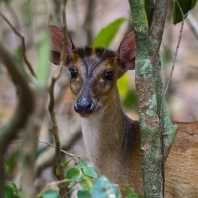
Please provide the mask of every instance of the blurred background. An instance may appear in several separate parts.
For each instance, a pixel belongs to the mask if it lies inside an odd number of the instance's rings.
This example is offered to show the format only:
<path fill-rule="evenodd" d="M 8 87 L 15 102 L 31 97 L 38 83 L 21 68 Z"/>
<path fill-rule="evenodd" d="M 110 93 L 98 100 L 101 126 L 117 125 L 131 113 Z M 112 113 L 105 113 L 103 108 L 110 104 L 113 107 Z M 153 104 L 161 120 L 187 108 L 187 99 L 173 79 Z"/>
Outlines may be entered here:
<path fill-rule="evenodd" d="M 193 20 L 198 30 L 198 7 L 197 5 L 190 13 L 185 22 L 181 41 L 178 53 L 177 60 L 173 76 L 166 98 L 166 102 L 172 119 L 178 121 L 186 122 L 198 120 L 198 31 L 194 32 L 191 27 Z M 117 19 L 123 17 L 127 19 L 122 24 L 110 45 L 111 50 L 118 50 L 121 41 L 133 28 L 129 4 L 127 0 L 122 1 L 118 0 L 109 1 L 103 0 L 69 0 L 67 4 L 67 25 L 68 33 L 72 40 L 75 46 L 92 46 L 95 38 L 102 29 Z M 64 69 L 60 78 L 57 83 L 55 88 L 56 98 L 56 105 L 55 110 L 57 117 L 60 137 L 63 149 L 75 154 L 86 160 L 91 164 L 82 140 L 78 116 L 73 110 L 73 100 L 69 88 L 69 75 L 66 69 Z M 5 1 L 1 3 L 1 11 L 9 20 L 25 37 L 27 52 L 27 56 L 36 71 L 37 66 L 32 24 L 30 1 L 24 0 L 18 0 L 16 1 Z M 164 86 L 165 86 L 169 78 L 170 73 L 179 36 L 181 24 L 174 26 L 172 16 L 174 5 L 171 0 L 165 28 L 160 54 L 162 63 Z M 16 104 L 16 92 L 11 80 L 6 70 L 0 63 L 0 126 L 3 126 L 12 114 Z M 53 181 L 53 171 L 54 149 L 48 145 L 39 142 L 35 171 L 37 176 L 35 184 L 39 190 L 43 188 L 47 182 Z M 126 113 L 133 119 L 138 119 L 137 101 L 135 92 L 134 71 L 129 71 L 119 84 L 123 107 Z M 20 52 L 21 41 L 13 32 L 6 22 L 0 17 L 0 39 L 13 54 Z M 11 144 L 7 153 L 7 160 L 14 166 L 9 166 L 9 179 L 14 180 L 16 183 L 20 181 L 20 176 L 18 158 L 20 154 L 20 137 L 18 137 L 18 143 Z M 45 15 L 49 23 L 61 27 L 61 14 L 57 6 L 59 2 L 55 0 L 47 0 L 46 4 L 48 12 Z M 53 143 L 53 139 L 49 131 L 50 121 L 48 112 L 46 111 L 45 119 L 42 124 L 42 129 L 39 135 L 39 141 Z M 52 64 L 51 75 L 55 74 L 57 67 Z M 48 102 L 46 101 L 46 109 Z M 67 156 L 63 156 L 67 160 Z"/>

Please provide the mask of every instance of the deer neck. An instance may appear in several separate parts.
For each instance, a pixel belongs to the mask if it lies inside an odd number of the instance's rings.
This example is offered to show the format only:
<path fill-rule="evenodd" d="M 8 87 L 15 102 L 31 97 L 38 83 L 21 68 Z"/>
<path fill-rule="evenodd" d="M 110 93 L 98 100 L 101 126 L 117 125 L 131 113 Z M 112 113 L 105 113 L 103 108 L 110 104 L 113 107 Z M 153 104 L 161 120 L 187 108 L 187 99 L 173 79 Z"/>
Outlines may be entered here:
<path fill-rule="evenodd" d="M 120 101 L 118 90 L 116 89 L 113 96 L 111 94 L 111 102 L 109 106 L 105 108 L 101 111 L 87 118 L 81 118 L 81 122 L 84 141 L 88 152 L 94 164 L 99 171 L 104 167 L 113 167 L 111 166 L 114 162 L 116 164 L 120 162 L 126 161 L 127 157 L 132 150 L 132 146 L 133 146 L 132 142 L 133 136 L 137 133 L 134 131 L 136 122 L 130 119 L 123 113 Z"/>

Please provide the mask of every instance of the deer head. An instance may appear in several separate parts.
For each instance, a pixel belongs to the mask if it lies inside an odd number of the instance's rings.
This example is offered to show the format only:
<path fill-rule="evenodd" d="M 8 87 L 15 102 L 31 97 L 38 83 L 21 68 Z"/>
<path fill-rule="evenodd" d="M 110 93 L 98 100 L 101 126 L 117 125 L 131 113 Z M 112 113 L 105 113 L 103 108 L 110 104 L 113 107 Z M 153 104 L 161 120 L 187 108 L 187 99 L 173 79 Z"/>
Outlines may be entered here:
<path fill-rule="evenodd" d="M 70 86 L 75 101 L 74 106 L 74 110 L 79 113 L 81 117 L 87 117 L 92 114 L 99 112 L 103 109 L 110 105 L 111 101 L 111 95 L 117 87 L 116 83 L 118 78 L 120 78 L 128 69 L 133 70 L 135 67 L 135 58 L 136 52 L 135 37 L 134 32 L 130 32 L 124 39 L 121 43 L 119 48 L 117 52 L 116 52 L 103 48 L 94 47 L 96 48 L 87 47 L 83 48 L 75 48 L 71 39 L 67 37 L 66 57 L 65 65 L 71 73 Z M 51 35 L 52 45 L 52 62 L 57 65 L 60 63 L 60 57 L 63 47 L 64 42 L 63 37 L 63 31 L 55 26 L 49 26 L 49 30 Z"/>

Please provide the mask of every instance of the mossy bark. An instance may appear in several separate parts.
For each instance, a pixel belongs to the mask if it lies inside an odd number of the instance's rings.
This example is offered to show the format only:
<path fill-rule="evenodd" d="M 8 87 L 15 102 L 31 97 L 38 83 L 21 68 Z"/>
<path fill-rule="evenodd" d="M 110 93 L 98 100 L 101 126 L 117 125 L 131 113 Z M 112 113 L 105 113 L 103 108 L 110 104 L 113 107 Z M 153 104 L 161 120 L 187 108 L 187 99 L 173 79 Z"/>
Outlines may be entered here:
<path fill-rule="evenodd" d="M 165 163 L 169 153 L 172 145 L 174 141 L 178 127 L 177 125 L 173 125 L 171 120 L 163 98 L 163 87 L 161 69 L 161 63 L 159 59 L 159 57 L 158 55 L 154 66 L 154 76 L 156 88 L 157 102 L 157 110 L 159 116 L 160 114 L 161 123 L 163 134 L 163 153 L 164 163 Z"/>
<path fill-rule="evenodd" d="M 141 140 L 141 148 L 143 152 L 142 163 L 144 186 L 144 193 L 145 197 L 163 197 L 164 192 L 163 188 L 164 184 L 164 164 L 169 152 L 177 130 L 177 126 L 173 126 L 167 110 L 163 100 L 163 86 L 161 74 L 161 70 L 159 56 L 159 49 L 161 44 L 168 4 L 168 0 L 160 0 L 156 1 L 148 0 L 143 1 L 141 0 L 129 0 L 132 13 L 133 24 L 134 26 L 136 38 L 136 84 L 139 106 Z M 163 136 L 161 135 L 163 130 Z"/>
<path fill-rule="evenodd" d="M 153 70 L 153 66 L 155 59 L 153 59 L 156 47 L 154 48 L 151 43 L 149 39 L 149 34 L 148 23 L 145 10 L 143 1 L 139 0 L 129 0 L 130 6 L 131 6 L 132 16 L 136 37 L 137 52 L 136 61 L 136 84 L 139 107 L 140 122 L 141 142 L 141 148 L 143 152 L 142 159 L 142 164 L 144 187 L 144 197 L 163 197 L 163 163 L 162 148 L 161 143 L 162 141 L 160 124 L 158 114 L 157 98 L 156 97 L 157 95 Z M 153 27 L 151 21 L 148 22 Z"/>

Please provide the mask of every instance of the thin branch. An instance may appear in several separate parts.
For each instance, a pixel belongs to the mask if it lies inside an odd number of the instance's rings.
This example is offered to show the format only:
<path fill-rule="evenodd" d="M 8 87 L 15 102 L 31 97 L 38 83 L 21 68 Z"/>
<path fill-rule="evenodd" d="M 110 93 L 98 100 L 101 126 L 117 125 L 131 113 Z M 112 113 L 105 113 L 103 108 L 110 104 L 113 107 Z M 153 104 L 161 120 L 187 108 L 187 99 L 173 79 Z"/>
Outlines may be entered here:
<path fill-rule="evenodd" d="M 88 179 L 84 178 L 85 179 L 78 179 L 80 180 L 77 179 L 73 180 L 75 179 L 70 180 L 72 179 L 65 179 L 58 181 L 52 182 L 48 184 L 47 185 L 37 196 L 38 198 L 40 196 L 52 186 L 65 183 L 73 182 L 78 183 L 84 181 L 91 181 L 89 180 L 95 181 L 95 179 L 89 178 Z M 70 190 L 67 194 L 71 193 Z M 117 185 L 115 184 L 113 185 L 117 187 Z M 78 188 L 80 187 L 75 187 Z"/>
<path fill-rule="evenodd" d="M 0 131 L 0 158 L 1 156 L 0 165 L 0 197 L 3 197 L 4 193 L 4 163 L 3 158 L 5 146 L 6 146 L 8 142 L 12 140 L 15 136 L 17 131 L 18 131 L 24 127 L 27 120 L 32 112 L 34 104 L 34 95 L 28 84 L 21 73 L 20 72 L 16 64 L 13 60 L 13 59 L 9 54 L 2 44 L 0 44 L 0 57 L 4 63 L 5 67 L 7 67 L 7 69 L 13 80 L 13 82 L 16 82 L 16 87 L 20 90 L 19 99 L 19 103 L 16 107 L 15 111 L 13 115 L 8 122 Z M 28 95 L 28 99 L 27 101 L 27 97 Z"/>
<path fill-rule="evenodd" d="M 0 15 L 7 23 L 11 28 L 16 35 L 21 39 L 22 47 L 21 45 L 22 49 L 22 52 L 24 60 L 24 61 L 26 64 L 31 74 L 36 78 L 36 75 L 31 64 L 28 59 L 26 53 L 25 38 L 11 23 L 1 12 Z"/>
<path fill-rule="evenodd" d="M 66 11 L 66 6 L 67 0 L 63 0 L 62 3 L 62 16 L 63 24 L 64 42 L 63 51 L 62 49 L 61 55 L 60 66 L 58 72 L 53 76 L 51 80 L 50 91 L 50 100 L 48 108 L 49 110 L 52 122 L 53 123 L 52 132 L 54 136 L 56 147 L 55 153 L 56 153 L 57 166 L 59 167 L 60 171 L 60 180 L 63 180 L 64 178 L 64 169 L 62 165 L 61 154 L 60 150 L 61 150 L 60 140 L 59 138 L 58 131 L 58 127 L 56 118 L 54 110 L 55 99 L 54 98 L 54 87 L 57 80 L 60 77 L 62 69 L 64 65 L 66 59 L 66 55 L 67 37 L 67 33 L 66 18 L 66 14 L 65 9 Z M 66 188 L 65 183 L 64 185 L 60 185 L 60 193 L 61 197 L 67 197 L 66 192 Z"/>
<path fill-rule="evenodd" d="M 61 146 L 62 149 L 67 150 L 73 145 L 73 142 L 82 136 L 80 124 L 79 120 L 72 125 L 72 127 L 69 127 L 69 129 L 66 134 L 63 135 L 60 140 Z M 56 156 L 53 148 L 51 147 L 50 147 L 37 158 L 36 163 L 35 170 L 35 174 L 36 176 L 40 175 L 41 171 L 45 168 L 53 164 L 55 164 L 54 163 Z"/>
<path fill-rule="evenodd" d="M 162 112 L 162 107 L 166 97 L 167 91 L 169 87 L 170 83 L 172 79 L 173 72 L 175 67 L 177 56 L 178 51 L 180 44 L 182 36 L 184 24 L 185 15 L 184 15 L 182 10 L 177 0 L 176 1 L 176 2 L 182 14 L 182 19 L 180 31 L 179 37 L 176 48 L 174 55 L 173 63 L 169 79 L 166 86 L 164 93 L 164 95 L 161 108 L 160 112 L 160 116 Z"/>
<path fill-rule="evenodd" d="M 77 160 L 75 158 L 79 159 L 80 161 L 80 157 L 74 154 L 68 152 L 62 149 L 60 151 L 72 158 L 77 164 Z M 54 148 L 56 148 L 56 146 L 55 145 L 48 142 L 41 141 L 37 140 L 39 141 L 35 141 L 35 142 L 43 144 L 45 144 Z M 11 144 L 16 143 L 20 144 L 23 142 L 21 141 L 12 141 L 8 143 Z"/>

